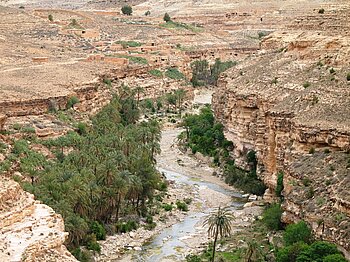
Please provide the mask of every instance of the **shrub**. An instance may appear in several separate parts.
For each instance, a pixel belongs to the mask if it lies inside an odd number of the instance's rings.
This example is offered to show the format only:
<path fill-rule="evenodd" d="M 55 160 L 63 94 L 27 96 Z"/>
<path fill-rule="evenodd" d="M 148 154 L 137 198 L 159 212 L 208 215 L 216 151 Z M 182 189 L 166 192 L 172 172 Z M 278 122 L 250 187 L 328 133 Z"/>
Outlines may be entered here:
<path fill-rule="evenodd" d="M 111 79 L 105 78 L 103 80 L 104 85 L 105 83 L 106 85 L 111 87 L 112 86 L 112 82 Z"/>
<path fill-rule="evenodd" d="M 324 14 L 325 10 L 326 9 L 322 8 L 320 9 L 319 9 L 318 13 L 320 14 Z"/>
<path fill-rule="evenodd" d="M 29 151 L 29 145 L 27 141 L 26 140 L 20 139 L 15 141 L 13 146 L 12 153 L 16 154 L 17 155 L 21 155 L 19 154 L 25 153 Z"/>
<path fill-rule="evenodd" d="M 258 34 L 258 38 L 260 39 L 266 36 L 268 33 L 263 31 L 259 31 Z"/>
<path fill-rule="evenodd" d="M 166 22 L 170 22 L 171 20 L 171 18 L 169 14 L 167 13 L 166 12 L 163 18 L 164 21 Z"/>
<path fill-rule="evenodd" d="M 26 126 L 22 128 L 22 132 L 27 133 L 35 133 L 35 128 L 34 128 L 30 126 Z"/>
<path fill-rule="evenodd" d="M 48 20 L 52 22 L 53 21 L 53 17 L 52 14 L 49 14 L 48 16 Z"/>
<path fill-rule="evenodd" d="M 298 256 L 302 251 L 306 250 L 309 246 L 305 243 L 301 242 L 297 242 L 290 246 L 285 247 L 279 250 L 278 251 L 276 255 L 276 262 L 295 262 Z"/>
<path fill-rule="evenodd" d="M 104 227 L 99 222 L 95 221 L 91 224 L 90 228 L 91 232 L 95 234 L 97 240 L 105 240 L 106 238 L 106 231 Z"/>
<path fill-rule="evenodd" d="M 101 247 L 99 243 L 95 240 L 96 241 L 89 241 L 86 246 L 88 248 L 86 249 L 92 250 L 99 253 L 101 252 Z"/>
<path fill-rule="evenodd" d="M 178 80 L 185 79 L 185 76 L 176 68 L 168 68 L 166 72 L 165 71 L 165 76 L 172 79 Z"/>
<path fill-rule="evenodd" d="M 48 112 L 51 113 L 56 113 L 58 109 L 57 104 L 55 100 L 50 99 L 49 101 L 48 108 Z"/>
<path fill-rule="evenodd" d="M 139 64 L 144 64 L 144 65 L 148 64 L 148 60 L 146 58 L 134 56 L 120 55 L 119 57 L 125 58 L 134 63 Z"/>
<path fill-rule="evenodd" d="M 281 198 L 282 196 L 282 192 L 284 188 L 283 181 L 284 174 L 281 171 L 278 175 L 277 179 L 277 183 L 275 191 L 276 195 L 277 196 Z"/>
<path fill-rule="evenodd" d="M 87 133 L 87 125 L 85 123 L 81 122 L 80 121 L 77 125 L 78 133 L 81 135 L 86 135 Z"/>
<path fill-rule="evenodd" d="M 145 12 L 145 16 L 150 16 L 151 14 L 150 10 L 149 10 Z"/>
<path fill-rule="evenodd" d="M 75 96 L 73 96 L 69 98 L 67 102 L 66 107 L 68 109 L 72 108 L 75 104 L 79 103 L 79 99 Z"/>
<path fill-rule="evenodd" d="M 339 254 L 331 254 L 333 255 L 329 255 L 323 258 L 323 262 L 347 262 L 347 261 L 344 257 L 343 255 Z"/>
<path fill-rule="evenodd" d="M 335 70 L 336 69 L 332 68 L 329 70 L 330 74 L 335 74 Z"/>
<path fill-rule="evenodd" d="M 133 11 L 131 6 L 130 5 L 126 5 L 122 7 L 121 10 L 124 15 L 131 15 Z"/>
<path fill-rule="evenodd" d="M 202 261 L 200 257 L 196 255 L 187 255 L 186 258 L 186 262 L 200 262 Z"/>
<path fill-rule="evenodd" d="M 163 191 L 163 192 L 167 190 L 167 183 L 165 182 L 161 182 L 159 185 L 159 189 L 157 190 Z"/>
<path fill-rule="evenodd" d="M 235 166 L 234 163 L 226 163 L 224 172 L 225 178 L 225 182 L 238 188 L 239 188 L 244 191 L 250 193 L 257 195 L 263 195 L 266 189 L 266 188 L 262 181 L 257 178 L 255 170 L 251 171 L 252 172 L 247 172 Z"/>
<path fill-rule="evenodd" d="M 157 224 L 154 222 L 150 223 L 149 223 L 145 225 L 144 224 L 144 228 L 147 230 L 153 230 L 156 226 Z"/>
<path fill-rule="evenodd" d="M 305 250 L 301 252 L 296 261 L 298 262 L 317 261 L 321 261 L 326 257 L 330 255 L 339 254 L 340 254 L 335 244 L 330 243 L 322 241 L 317 241 L 312 244 Z"/>
<path fill-rule="evenodd" d="M 282 229 L 281 216 L 283 211 L 282 210 L 280 205 L 278 204 L 274 204 L 270 206 L 263 212 L 263 221 L 266 226 L 271 230 L 278 230 Z"/>
<path fill-rule="evenodd" d="M 163 206 L 162 206 L 165 211 L 171 211 L 173 208 L 174 207 L 170 204 L 163 204 Z"/>
<path fill-rule="evenodd" d="M 89 252 L 90 251 L 82 250 L 78 247 L 79 248 L 76 248 L 72 250 L 71 251 L 72 255 L 78 260 L 82 262 L 90 262 L 91 260 L 91 256 Z"/>
<path fill-rule="evenodd" d="M 314 149 L 313 147 L 309 149 L 309 154 L 314 154 L 315 152 L 315 147 Z"/>
<path fill-rule="evenodd" d="M 150 215 L 149 214 L 146 218 L 146 223 L 150 224 L 153 223 L 153 217 Z"/>
<path fill-rule="evenodd" d="M 301 241 L 306 243 L 310 243 L 312 238 L 312 235 L 311 230 L 308 226 L 304 221 L 294 224 L 288 225 L 283 235 L 283 237 L 284 241 L 287 246 Z"/>
<path fill-rule="evenodd" d="M 138 47 L 142 46 L 142 43 L 135 41 L 118 41 L 115 43 L 120 44 L 125 48 L 130 47 Z"/>
<path fill-rule="evenodd" d="M 346 78 L 348 82 L 349 80 L 350 82 L 350 73 L 348 73 Z"/>
<path fill-rule="evenodd" d="M 176 205 L 179 210 L 187 212 L 188 210 L 188 205 L 184 202 L 178 201 L 177 200 Z"/>
<path fill-rule="evenodd" d="M 311 199 L 314 195 L 315 191 L 314 193 L 314 188 L 311 186 L 310 186 L 307 191 L 306 194 L 307 199 Z"/>
<path fill-rule="evenodd" d="M 152 69 L 154 70 L 150 70 L 149 73 L 150 74 L 153 76 L 161 78 L 162 76 L 163 78 L 163 74 L 160 70 L 156 69 Z"/>
<path fill-rule="evenodd" d="M 304 186 L 308 186 L 311 185 L 312 181 L 308 178 L 306 177 L 302 179 L 302 182 Z"/>
<path fill-rule="evenodd" d="M 306 88 L 310 87 L 311 83 L 310 85 L 310 82 L 305 82 L 303 85 L 304 88 Z"/>
<path fill-rule="evenodd" d="M 188 205 L 192 203 L 192 198 L 184 198 L 183 200 L 187 205 L 188 203 Z"/>
<path fill-rule="evenodd" d="M 117 223 L 116 227 L 117 231 L 117 232 L 122 233 L 126 233 L 137 229 L 138 225 L 135 220 L 130 220 L 126 222 L 121 222 Z"/>

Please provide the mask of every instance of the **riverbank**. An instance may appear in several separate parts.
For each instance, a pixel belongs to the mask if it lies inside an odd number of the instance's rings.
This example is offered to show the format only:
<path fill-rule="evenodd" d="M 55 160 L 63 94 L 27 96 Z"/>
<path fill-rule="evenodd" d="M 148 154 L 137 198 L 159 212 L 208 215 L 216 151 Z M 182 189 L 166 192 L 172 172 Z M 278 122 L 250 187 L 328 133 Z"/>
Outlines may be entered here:
<path fill-rule="evenodd" d="M 157 225 L 155 229 L 149 231 L 142 227 L 132 232 L 119 235 L 109 236 L 106 241 L 100 241 L 102 251 L 95 261 L 183 261 L 187 254 L 200 252 L 206 248 L 210 240 L 207 236 L 207 228 L 203 227 L 204 217 L 214 208 L 218 207 L 231 206 L 232 212 L 236 218 L 233 225 L 234 232 L 242 230 L 250 224 L 260 214 L 262 208 L 254 204 L 250 204 L 243 208 L 244 202 L 239 193 L 218 177 L 213 174 L 219 170 L 205 161 L 182 152 L 177 145 L 177 137 L 183 130 L 170 123 L 163 127 L 162 136 L 160 143 L 161 154 L 157 156 L 157 166 L 160 171 L 165 173 L 169 184 L 165 203 L 174 204 L 178 200 L 192 198 L 188 213 L 177 209 L 167 212 L 161 209 L 160 213 L 152 217 Z M 202 105 L 210 102 L 212 90 L 196 91 L 194 112 Z"/>

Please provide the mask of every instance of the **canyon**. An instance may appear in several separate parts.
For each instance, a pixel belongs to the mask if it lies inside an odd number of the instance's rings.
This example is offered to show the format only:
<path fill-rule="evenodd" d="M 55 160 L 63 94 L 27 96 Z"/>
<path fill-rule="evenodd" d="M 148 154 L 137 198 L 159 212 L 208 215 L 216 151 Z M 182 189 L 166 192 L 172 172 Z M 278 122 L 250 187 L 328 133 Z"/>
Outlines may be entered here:
<path fill-rule="evenodd" d="M 329 1 L 314 0 L 262 1 L 153 1 L 132 1 L 134 13 L 131 17 L 120 14 L 121 1 L 70 1 L 10 0 L 0 2 L 0 141 L 8 146 L 0 152 L 0 162 L 5 161 L 14 139 L 22 137 L 16 126 L 33 128 L 35 135 L 43 139 L 61 136 L 74 128 L 53 111 L 65 111 L 69 100 L 76 96 L 79 102 L 73 106 L 72 113 L 77 120 L 86 121 L 110 101 L 114 94 L 121 94 L 123 85 L 142 88 L 141 99 L 155 99 L 180 89 L 186 90 L 188 106 L 194 97 L 195 90 L 189 82 L 192 61 L 205 59 L 212 63 L 218 58 L 224 61 L 237 61 L 238 65 L 222 74 L 213 95 L 212 106 L 217 120 L 224 125 L 226 138 L 234 143 L 233 155 L 237 166 L 247 169 L 246 154 L 252 150 L 256 152 L 258 160 L 258 175 L 268 187 L 265 196 L 266 201 L 274 201 L 278 175 L 283 173 L 283 222 L 290 223 L 303 219 L 309 223 L 317 237 L 336 243 L 350 257 L 350 82 L 347 77 L 350 72 L 350 4 L 347 0 Z M 67 237 L 61 216 L 26 192 L 13 179 L 19 175 L 15 165 L 1 174 L 0 185 L 0 261 L 76 261 L 63 244 Z M 168 28 L 161 19 L 167 11 L 176 23 L 190 25 L 190 27 Z M 184 79 L 175 79 L 165 75 L 169 68 L 177 68 L 183 75 Z M 159 69 L 161 76 L 150 74 Z M 151 16 L 143 15 L 150 10 Z M 50 14 L 54 21 L 47 19 Z"/>
<path fill-rule="evenodd" d="M 213 106 L 217 119 L 224 124 L 227 138 L 235 143 L 234 153 L 237 164 L 246 169 L 246 153 L 252 149 L 257 153 L 258 163 L 258 175 L 268 187 L 266 195 L 274 196 L 278 175 L 283 173 L 283 197 L 284 221 L 288 223 L 303 219 L 309 223 L 318 237 L 337 243 L 345 250 L 349 251 L 350 215 L 349 183 L 350 115 L 350 83 L 346 76 L 349 72 L 350 37 L 347 30 L 341 31 L 349 26 L 348 21 L 350 13 L 349 6 L 332 13 L 339 19 L 335 29 L 333 20 L 327 21 L 333 14 L 324 17 L 317 15 L 312 18 L 298 17 L 295 27 L 291 27 L 286 31 L 277 31 L 264 38 L 261 44 L 263 51 L 259 54 L 246 60 L 234 69 L 229 70 L 221 78 L 213 98 Z M 321 27 L 310 26 L 310 20 L 317 20 Z M 298 21 L 308 21 L 305 25 Z"/>

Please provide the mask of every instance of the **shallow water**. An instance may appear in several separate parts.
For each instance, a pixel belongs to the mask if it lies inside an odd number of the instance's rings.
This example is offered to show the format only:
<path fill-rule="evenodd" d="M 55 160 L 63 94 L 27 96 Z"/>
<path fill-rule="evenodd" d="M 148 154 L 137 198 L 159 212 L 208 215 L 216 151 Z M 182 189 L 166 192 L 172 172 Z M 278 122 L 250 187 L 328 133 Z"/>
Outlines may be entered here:
<path fill-rule="evenodd" d="M 182 240 L 188 236 L 196 233 L 196 224 L 205 216 L 210 213 L 211 209 L 207 209 L 202 212 L 188 212 L 188 216 L 183 221 L 163 230 L 163 231 L 147 244 L 143 246 L 141 251 L 134 253 L 133 261 L 143 262 L 178 261 L 185 261 L 185 255 L 182 249 L 186 248 L 186 244 Z M 241 194 L 232 190 L 228 190 L 212 183 L 198 180 L 175 172 L 159 168 L 159 171 L 163 172 L 168 180 L 172 180 L 177 184 L 181 183 L 198 187 L 206 187 L 221 193 L 232 196 L 232 202 L 230 208 L 233 209 L 240 209 L 244 204 Z"/>

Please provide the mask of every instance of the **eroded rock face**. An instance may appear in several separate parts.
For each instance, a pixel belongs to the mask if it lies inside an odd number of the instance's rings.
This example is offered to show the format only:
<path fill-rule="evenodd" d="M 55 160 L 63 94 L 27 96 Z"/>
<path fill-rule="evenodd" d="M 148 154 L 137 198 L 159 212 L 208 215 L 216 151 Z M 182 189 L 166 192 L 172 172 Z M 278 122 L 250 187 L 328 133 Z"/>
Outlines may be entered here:
<path fill-rule="evenodd" d="M 0 182 L 0 247 L 0 261 L 61 261 L 65 262 L 72 261 L 77 261 L 68 251 L 63 244 L 68 234 L 67 232 L 64 232 L 64 225 L 62 217 L 54 212 L 53 209 L 39 202 L 34 200 L 34 196 L 22 190 L 19 184 L 10 180 L 2 179 Z"/>
<path fill-rule="evenodd" d="M 284 172 L 284 220 L 288 223 L 303 219 L 309 222 L 317 236 L 334 242 L 350 252 L 350 202 L 349 195 L 350 157 L 347 153 L 350 149 L 350 83 L 347 79 L 347 75 L 350 71 L 349 63 L 350 57 L 350 39 L 347 34 L 341 35 L 328 28 L 322 28 L 325 32 L 302 31 L 280 32 L 273 33 L 263 40 L 261 54 L 246 60 L 237 67 L 227 72 L 221 79 L 213 97 L 213 109 L 218 120 L 224 124 L 227 138 L 235 143 L 234 155 L 238 164 L 245 169 L 246 153 L 250 150 L 256 151 L 258 159 L 258 173 L 273 194 L 276 186 L 278 172 Z M 342 17 L 350 17 L 348 10 Z"/>

